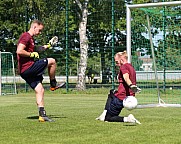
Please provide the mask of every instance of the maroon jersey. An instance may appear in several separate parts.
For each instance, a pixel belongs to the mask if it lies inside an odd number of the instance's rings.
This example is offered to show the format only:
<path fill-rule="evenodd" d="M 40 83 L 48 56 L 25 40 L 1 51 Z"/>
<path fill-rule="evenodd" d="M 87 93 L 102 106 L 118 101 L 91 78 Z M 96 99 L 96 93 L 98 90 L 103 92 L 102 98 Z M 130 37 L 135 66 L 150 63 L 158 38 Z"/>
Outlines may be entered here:
<path fill-rule="evenodd" d="M 18 41 L 18 46 L 20 43 L 25 45 L 27 47 L 23 50 L 26 50 L 28 52 L 33 52 L 34 50 L 34 40 L 32 36 L 27 32 L 23 33 L 20 37 Z M 30 67 L 34 63 L 34 59 L 29 57 L 23 57 L 19 55 L 17 55 L 18 65 L 18 69 L 19 73 L 22 73 Z"/>
<path fill-rule="evenodd" d="M 118 92 L 114 95 L 116 96 L 121 100 L 122 100 L 127 96 L 135 96 L 135 94 L 129 87 L 125 81 L 123 77 L 123 74 L 128 73 L 129 75 L 129 79 L 131 80 L 132 84 L 136 85 L 136 73 L 134 67 L 129 63 L 127 63 L 125 64 L 121 66 L 120 65 L 120 70 L 118 76 L 118 83 L 119 81 Z"/>

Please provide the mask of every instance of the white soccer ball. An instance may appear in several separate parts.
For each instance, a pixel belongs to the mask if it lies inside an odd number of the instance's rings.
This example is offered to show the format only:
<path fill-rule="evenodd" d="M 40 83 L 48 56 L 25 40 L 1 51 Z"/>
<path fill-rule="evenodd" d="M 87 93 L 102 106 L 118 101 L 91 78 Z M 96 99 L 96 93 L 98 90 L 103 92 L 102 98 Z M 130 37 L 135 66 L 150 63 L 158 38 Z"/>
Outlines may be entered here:
<path fill-rule="evenodd" d="M 131 110 L 136 108 L 138 103 L 137 99 L 133 96 L 128 96 L 123 100 L 123 104 L 124 108 L 128 109 L 126 110 Z"/>

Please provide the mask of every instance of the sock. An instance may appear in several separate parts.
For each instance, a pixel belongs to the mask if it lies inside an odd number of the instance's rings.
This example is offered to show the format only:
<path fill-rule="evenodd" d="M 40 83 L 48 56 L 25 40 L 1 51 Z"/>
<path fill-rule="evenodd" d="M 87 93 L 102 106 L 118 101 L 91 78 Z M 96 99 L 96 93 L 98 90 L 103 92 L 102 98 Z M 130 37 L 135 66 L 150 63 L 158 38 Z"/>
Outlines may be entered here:
<path fill-rule="evenodd" d="M 118 116 L 113 116 L 108 113 L 107 112 L 105 119 L 105 121 L 112 122 L 124 122 L 124 117 Z"/>
<path fill-rule="evenodd" d="M 128 122 L 128 117 L 124 117 L 123 120 L 123 122 Z"/>
<path fill-rule="evenodd" d="M 57 82 L 56 79 L 52 79 L 51 81 L 50 79 L 50 83 L 51 87 L 56 87 Z"/>
<path fill-rule="evenodd" d="M 101 114 L 99 118 L 100 118 L 100 120 L 104 121 L 105 119 L 105 115 L 106 117 L 107 110 L 104 110 L 102 114 Z"/>
<path fill-rule="evenodd" d="M 42 117 L 46 116 L 46 110 L 45 112 L 44 107 L 39 107 L 39 116 L 43 116 Z"/>

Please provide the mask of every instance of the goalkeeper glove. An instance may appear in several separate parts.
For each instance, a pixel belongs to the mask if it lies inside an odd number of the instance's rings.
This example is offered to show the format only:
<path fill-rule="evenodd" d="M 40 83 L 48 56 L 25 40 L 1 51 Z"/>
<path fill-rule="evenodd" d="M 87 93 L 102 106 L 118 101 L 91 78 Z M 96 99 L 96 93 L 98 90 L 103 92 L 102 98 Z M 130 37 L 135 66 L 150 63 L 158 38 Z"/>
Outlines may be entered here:
<path fill-rule="evenodd" d="M 47 43 L 47 48 L 52 49 L 52 47 L 50 43 Z"/>
<path fill-rule="evenodd" d="M 141 92 L 141 89 L 135 85 L 132 84 L 129 86 L 131 90 L 135 93 L 137 93 Z"/>
<path fill-rule="evenodd" d="M 47 45 L 47 48 L 52 49 L 53 46 L 57 44 L 58 40 L 58 37 L 56 36 L 54 36 L 49 42 Z"/>
<path fill-rule="evenodd" d="M 31 52 L 30 54 L 30 58 L 39 59 L 39 54 L 36 52 Z"/>

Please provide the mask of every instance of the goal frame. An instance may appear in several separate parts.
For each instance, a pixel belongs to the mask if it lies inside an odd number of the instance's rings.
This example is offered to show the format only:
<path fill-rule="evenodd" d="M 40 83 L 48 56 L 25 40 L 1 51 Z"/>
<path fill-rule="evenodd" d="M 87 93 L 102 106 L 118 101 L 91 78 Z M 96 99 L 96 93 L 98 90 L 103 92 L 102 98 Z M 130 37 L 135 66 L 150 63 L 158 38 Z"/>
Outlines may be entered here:
<path fill-rule="evenodd" d="M 129 5 L 128 3 L 126 6 L 126 28 L 127 36 L 126 41 L 127 39 L 126 44 L 127 48 L 126 48 L 128 56 L 128 62 L 131 63 L 131 11 L 132 9 L 141 8 L 155 7 L 168 6 L 181 5 L 181 1 L 175 1 L 171 2 L 163 2 L 153 3 L 137 4 Z M 158 90 L 158 103 L 156 104 L 150 104 L 138 105 L 137 108 L 141 108 L 154 107 L 181 107 L 181 104 L 166 104 L 160 97 L 159 92 L 159 88 Z M 156 67 L 155 70 L 155 79 L 157 79 L 157 78 Z M 152 39 L 150 36 L 150 43 L 152 46 Z M 148 19 L 148 25 L 149 23 L 149 17 Z M 154 53 L 151 55 L 154 56 Z M 158 86 L 157 87 L 158 89 Z"/>
<path fill-rule="evenodd" d="M 126 25 L 127 31 L 126 29 L 127 33 L 127 41 L 126 46 L 127 46 L 128 62 L 132 63 L 131 62 L 131 9 L 139 8 L 152 7 L 168 6 L 168 5 L 170 6 L 177 5 L 181 4 L 181 1 L 175 1 L 171 2 L 167 2 L 151 3 L 142 4 L 128 5 L 130 4 L 126 5 Z"/>
<path fill-rule="evenodd" d="M 12 95 L 17 94 L 16 81 L 15 70 L 14 61 L 13 54 L 10 52 L 1 52 L 0 50 L 0 96 L 3 95 Z M 2 75 L 2 54 L 10 54 L 11 55 L 12 69 L 13 69 L 12 78 L 13 79 L 12 82 L 14 85 L 14 92 L 10 93 L 2 93 L 2 81 L 3 83 L 2 78 L 3 78 Z"/>

